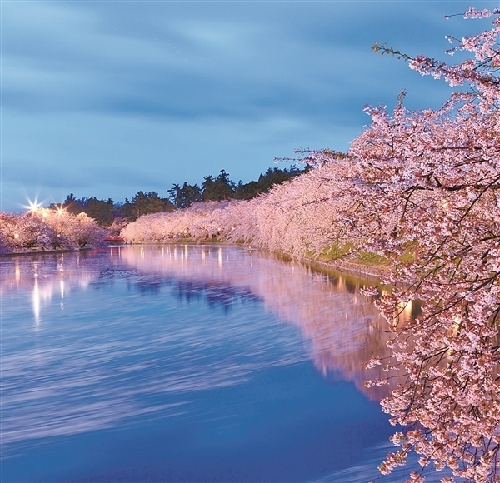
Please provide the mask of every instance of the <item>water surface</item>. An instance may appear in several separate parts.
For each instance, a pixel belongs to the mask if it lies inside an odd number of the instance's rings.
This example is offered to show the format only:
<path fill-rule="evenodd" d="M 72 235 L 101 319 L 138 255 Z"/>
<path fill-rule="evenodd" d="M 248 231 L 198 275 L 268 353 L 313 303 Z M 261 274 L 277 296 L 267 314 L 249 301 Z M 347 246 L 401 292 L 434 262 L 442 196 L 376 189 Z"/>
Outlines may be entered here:
<path fill-rule="evenodd" d="M 360 281 L 349 277 L 320 275 L 297 263 L 285 263 L 244 247 L 186 246 L 113 247 L 89 252 L 0 258 L 2 397 L 1 446 L 1 482 L 124 481 L 247 482 L 368 481 L 379 476 L 376 468 L 389 448 L 386 438 L 393 432 L 378 404 L 383 392 L 367 392 L 362 383 L 367 377 L 362 362 L 386 351 L 384 325 L 370 301 L 358 293 Z"/>

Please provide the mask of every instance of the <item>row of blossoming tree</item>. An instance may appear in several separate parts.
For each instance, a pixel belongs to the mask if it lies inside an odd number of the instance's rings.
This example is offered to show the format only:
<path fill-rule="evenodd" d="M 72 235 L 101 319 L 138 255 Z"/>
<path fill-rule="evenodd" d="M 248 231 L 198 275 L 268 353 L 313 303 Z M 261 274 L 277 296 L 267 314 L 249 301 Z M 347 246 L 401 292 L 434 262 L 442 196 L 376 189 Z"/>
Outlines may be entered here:
<path fill-rule="evenodd" d="M 383 409 L 391 415 L 391 423 L 403 426 L 391 439 L 401 449 L 389 454 L 379 468 L 384 475 L 405 462 L 410 451 L 419 454 L 420 469 L 411 473 L 410 481 L 422 481 L 428 468 L 447 469 L 449 475 L 443 481 L 500 482 L 500 329 L 500 80 L 496 73 L 500 65 L 500 50 L 497 42 L 500 29 L 499 11 L 480 11 L 470 8 L 464 18 L 494 17 L 492 29 L 464 39 L 448 39 L 454 44 L 449 52 L 470 52 L 468 59 L 453 66 L 424 56 L 411 57 L 381 45 L 374 49 L 401 57 L 417 72 L 447 81 L 451 86 L 461 86 L 439 110 L 408 111 L 400 100 L 392 113 L 381 107 L 367 109 L 372 119 L 370 127 L 352 143 L 348 152 L 342 155 L 326 150 L 307 153 L 302 157 L 316 169 L 272 189 L 269 193 L 249 201 L 201 204 L 172 213 L 146 216 L 127 226 L 122 234 L 130 242 L 158 242 L 187 237 L 199 240 L 212 238 L 246 242 L 298 256 L 331 253 L 348 258 L 364 252 L 378 254 L 390 267 L 384 281 L 395 287 L 389 295 L 372 293 L 393 334 L 388 344 L 393 356 L 384 360 L 374 357 L 368 364 L 389 375 L 397 369 L 405 382 L 392 387 L 391 395 L 382 401 Z M 421 300 L 422 314 L 412 321 L 398 322 L 398 313 L 412 300 Z M 370 381 L 370 385 L 391 384 L 389 378 Z"/>
<path fill-rule="evenodd" d="M 48 209 L 35 206 L 28 213 L 14 214 L 0 213 L 0 254 L 19 253 L 31 252 L 37 250 L 43 251 L 62 250 L 77 250 L 82 248 L 93 247 L 101 245 L 106 234 L 105 230 L 98 226 L 95 220 L 82 213 L 77 215 L 69 213 L 61 208 Z"/>

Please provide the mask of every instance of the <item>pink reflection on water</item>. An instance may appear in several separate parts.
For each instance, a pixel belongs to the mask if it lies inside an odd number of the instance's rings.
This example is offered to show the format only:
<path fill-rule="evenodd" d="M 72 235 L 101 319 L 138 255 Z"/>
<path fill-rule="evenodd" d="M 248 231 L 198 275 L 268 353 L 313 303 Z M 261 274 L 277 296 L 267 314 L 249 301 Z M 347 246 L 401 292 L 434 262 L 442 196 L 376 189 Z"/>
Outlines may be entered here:
<path fill-rule="evenodd" d="M 365 369 L 366 362 L 374 356 L 383 357 L 390 356 L 386 344 L 388 337 L 386 321 L 380 316 L 371 299 L 360 294 L 358 289 L 365 284 L 361 279 L 337 273 L 330 277 L 313 271 L 305 265 L 297 262 L 286 263 L 262 252 L 244 249 L 236 250 L 232 247 L 208 246 L 186 246 L 141 246 L 139 250 L 132 247 L 122 252 L 122 262 L 144 273 L 155 273 L 182 279 L 196 278 L 211 283 L 221 283 L 248 288 L 257 297 L 262 300 L 266 309 L 278 316 L 282 321 L 293 324 L 300 328 L 304 340 L 310 344 L 310 355 L 316 367 L 323 375 L 354 382 L 359 389 L 372 399 L 379 400 L 388 394 L 388 387 L 365 388 L 364 381 L 382 376 L 392 376 L 392 382 L 389 387 L 394 387 L 398 380 L 395 374 L 377 373 L 381 368 Z M 410 305 L 404 308 L 400 317 L 411 317 L 412 309 Z"/>

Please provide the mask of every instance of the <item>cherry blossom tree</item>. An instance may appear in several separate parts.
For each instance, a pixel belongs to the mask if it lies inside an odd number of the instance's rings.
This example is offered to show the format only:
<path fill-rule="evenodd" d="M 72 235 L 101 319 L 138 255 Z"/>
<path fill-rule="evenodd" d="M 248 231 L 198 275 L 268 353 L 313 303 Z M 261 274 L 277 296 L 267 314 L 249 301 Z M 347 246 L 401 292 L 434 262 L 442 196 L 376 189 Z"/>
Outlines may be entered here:
<path fill-rule="evenodd" d="M 46 224 L 42 222 L 42 219 L 32 215 L 32 213 L 26 213 L 19 215 L 0 213 L 0 237 L 3 253 L 6 253 L 31 250 L 37 247 L 48 250 L 51 245 L 51 241 L 55 236 L 54 231 Z"/>
<path fill-rule="evenodd" d="M 84 212 L 76 215 L 67 212 L 60 207 L 51 209 L 37 208 L 22 214 L 14 214 L 0 213 L 0 254 L 29 252 L 36 250 L 48 251 L 53 250 L 75 250 L 88 247 L 95 247 L 101 245 L 106 234 L 105 230 L 99 227 L 93 218 L 88 217 Z"/>
<path fill-rule="evenodd" d="M 205 240 L 217 239 L 226 240 L 225 234 L 229 231 L 225 217 L 225 212 L 229 206 L 238 202 L 218 202 L 210 201 L 193 203 L 187 208 L 179 209 L 169 213 L 156 213 L 140 217 L 137 221 L 129 224 L 122 230 L 121 234 L 128 243 L 157 243 L 170 242 L 182 239 Z"/>
<path fill-rule="evenodd" d="M 333 247 L 349 259 L 364 251 L 380 255 L 390 266 L 384 281 L 394 286 L 390 293 L 376 296 L 376 303 L 389 324 L 391 357 L 382 360 L 375 355 L 368 365 L 389 376 L 371 382 L 374 386 L 388 383 L 393 391 L 381 403 L 393 422 L 404 427 L 392 439 L 401 449 L 389 455 L 379 469 L 386 475 L 396 466 L 405 464 L 409 452 L 418 452 L 421 469 L 411 474 L 410 481 L 421 481 L 428 468 L 447 469 L 462 481 L 492 483 L 500 481 L 500 340 L 499 331 L 500 309 L 499 290 L 500 256 L 500 80 L 496 73 L 500 65 L 500 50 L 497 41 L 500 28 L 499 11 L 478 11 L 471 8 L 463 15 L 467 18 L 493 17 L 492 29 L 464 39 L 448 38 L 453 44 L 449 53 L 468 52 L 471 57 L 453 65 L 423 56 L 412 57 L 384 46 L 375 46 L 375 50 L 399 56 L 419 73 L 441 79 L 458 88 L 440 110 L 409 111 L 404 105 L 404 94 L 391 114 L 383 107 L 367 108 L 372 125 L 353 142 L 346 155 L 325 149 L 305 154 L 302 159 L 314 168 L 252 200 L 192 208 L 127 226 L 126 237 L 159 242 L 158 233 L 170 239 L 187 234 L 195 239 L 211 238 L 250 242 L 263 247 L 297 256 L 314 256 Z M 411 321 L 398 316 L 409 302 L 421 302 L 423 313 Z M 399 382 L 395 388 L 389 377 L 395 373 Z M 443 483 L 452 482 L 452 477 L 444 476 Z"/>
<path fill-rule="evenodd" d="M 468 85 L 471 89 L 455 93 L 441 109 L 412 112 L 403 107 L 402 97 L 391 115 L 383 108 L 368 108 L 373 124 L 351 144 L 346 163 L 323 152 L 312 153 L 310 157 L 318 164 L 326 162 L 344 168 L 353 202 L 337 213 L 358 236 L 364 248 L 379 253 L 390 260 L 392 269 L 386 281 L 395 287 L 391 294 L 378 297 L 377 304 L 394 334 L 389 343 L 393 356 L 388 360 L 372 359 L 370 366 L 383 365 L 387 371 L 398 368 L 406 378 L 382 403 L 383 409 L 392 415 L 391 423 L 403 425 L 405 431 L 397 432 L 391 440 L 402 449 L 389 455 L 379 469 L 384 474 L 405 463 L 409 451 L 420 453 L 421 470 L 412 473 L 410 481 L 422 481 L 426 467 L 432 466 L 439 471 L 448 467 L 453 475 L 472 482 L 500 482 L 500 348 L 499 343 L 500 297 L 500 115 L 500 79 L 495 75 L 500 63 L 500 51 L 497 42 L 500 26 L 499 12 L 478 11 L 471 8 L 463 15 L 467 18 L 482 18 L 494 15 L 493 28 L 478 35 L 458 40 L 449 52 L 468 51 L 473 57 L 452 66 L 421 55 L 413 58 L 382 46 L 375 49 L 402 56 L 417 72 L 446 80 L 452 86 Z M 422 314 L 414 320 L 398 323 L 396 317 L 408 301 L 422 301 Z M 453 482 L 453 477 L 443 477 L 442 482 Z"/>

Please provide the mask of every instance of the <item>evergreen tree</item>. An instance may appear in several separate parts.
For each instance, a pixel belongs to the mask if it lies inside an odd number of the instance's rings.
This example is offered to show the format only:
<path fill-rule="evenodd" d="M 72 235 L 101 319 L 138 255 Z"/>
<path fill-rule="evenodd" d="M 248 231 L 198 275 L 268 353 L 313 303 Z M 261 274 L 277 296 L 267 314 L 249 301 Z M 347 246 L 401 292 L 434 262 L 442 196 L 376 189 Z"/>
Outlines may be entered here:
<path fill-rule="evenodd" d="M 235 195 L 235 184 L 230 180 L 229 175 L 225 170 L 221 170 L 219 175 L 215 178 L 209 175 L 210 176 L 205 177 L 202 186 L 203 201 L 219 201 L 232 199 Z"/>

